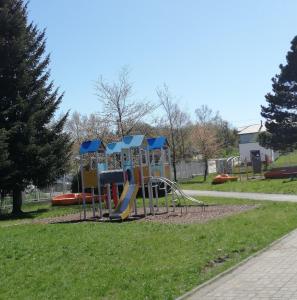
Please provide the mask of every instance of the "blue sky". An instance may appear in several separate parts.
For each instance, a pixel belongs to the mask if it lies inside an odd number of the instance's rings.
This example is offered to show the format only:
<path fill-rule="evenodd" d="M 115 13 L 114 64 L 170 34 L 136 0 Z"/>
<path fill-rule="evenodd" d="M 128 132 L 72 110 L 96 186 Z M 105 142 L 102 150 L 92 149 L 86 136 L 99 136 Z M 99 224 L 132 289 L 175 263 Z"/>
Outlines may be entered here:
<path fill-rule="evenodd" d="M 94 83 L 101 74 L 108 80 L 114 80 L 122 66 L 128 65 L 131 70 L 131 78 L 135 89 L 134 98 L 157 102 L 156 87 L 166 82 L 179 103 L 182 109 L 194 116 L 194 109 L 206 103 L 211 109 L 220 111 L 221 115 L 235 126 L 254 123 L 260 120 L 260 105 L 265 103 L 264 95 L 271 90 L 271 78 L 279 71 L 278 67 L 280 63 L 284 63 L 286 54 L 290 46 L 290 42 L 297 33 L 297 0 L 263 0 L 259 1 L 217 0 L 151 0 L 147 1 L 125 0 L 90 0 L 86 1 L 70 0 L 52 0 L 48 1 L 30 0 L 29 7 L 29 16 L 41 29 L 46 28 L 47 36 L 47 50 L 51 55 L 51 74 L 55 84 L 66 92 L 60 111 L 78 111 L 85 114 L 100 111 L 100 105 L 95 95 Z"/>

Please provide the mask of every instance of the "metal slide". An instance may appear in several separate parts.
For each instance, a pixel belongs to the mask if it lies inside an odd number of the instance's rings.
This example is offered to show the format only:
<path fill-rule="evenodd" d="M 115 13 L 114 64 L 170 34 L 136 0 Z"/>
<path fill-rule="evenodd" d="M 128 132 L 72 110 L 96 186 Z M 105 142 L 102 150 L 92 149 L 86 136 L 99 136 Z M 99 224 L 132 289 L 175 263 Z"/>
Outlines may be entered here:
<path fill-rule="evenodd" d="M 185 194 L 176 182 L 172 181 L 167 178 L 163 177 L 155 177 L 153 176 L 149 178 L 154 181 L 158 181 L 168 185 L 177 196 L 178 198 L 180 197 L 196 203 L 201 206 L 203 206 L 205 205 L 203 201 L 198 200 L 192 197 Z"/>
<path fill-rule="evenodd" d="M 138 184 L 131 184 L 130 185 L 128 181 L 126 183 L 119 202 L 118 205 L 115 210 L 110 216 L 111 219 L 122 219 L 122 220 L 127 218 L 132 210 L 134 205 L 134 201 L 136 198 L 139 187 Z"/>

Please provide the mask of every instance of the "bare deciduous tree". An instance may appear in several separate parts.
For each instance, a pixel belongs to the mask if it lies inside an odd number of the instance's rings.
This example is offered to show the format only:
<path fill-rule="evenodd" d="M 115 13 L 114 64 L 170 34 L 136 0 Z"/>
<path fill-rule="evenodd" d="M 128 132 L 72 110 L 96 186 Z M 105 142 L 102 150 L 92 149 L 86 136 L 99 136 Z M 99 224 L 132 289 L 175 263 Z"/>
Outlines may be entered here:
<path fill-rule="evenodd" d="M 171 94 L 167 85 L 165 83 L 162 88 L 158 88 L 156 90 L 160 103 L 164 110 L 166 115 L 165 120 L 163 120 L 165 124 L 165 129 L 167 124 L 169 133 L 168 135 L 171 146 L 172 154 L 172 162 L 174 177 L 175 182 L 177 179 L 176 164 L 177 160 L 178 126 L 178 119 L 181 115 L 181 112 L 177 104 L 173 102 L 174 98 Z"/>
<path fill-rule="evenodd" d="M 116 128 L 117 134 L 122 137 L 131 133 L 135 129 L 136 125 L 142 121 L 144 117 L 151 113 L 157 107 L 154 105 L 147 101 L 137 102 L 131 99 L 133 95 L 133 84 L 129 80 L 129 70 L 125 67 L 120 71 L 118 80 L 114 82 L 110 83 L 104 80 L 102 76 L 100 77 L 95 86 L 97 95 L 99 100 L 103 106 L 101 116 L 110 123 L 113 128 Z"/>
<path fill-rule="evenodd" d="M 238 139 L 236 131 L 232 127 L 228 121 L 224 120 L 220 115 L 218 111 L 215 112 L 206 105 L 202 105 L 201 107 L 195 110 L 197 123 L 201 125 L 207 125 L 211 126 L 216 133 L 220 145 L 221 145 L 219 153 L 224 156 L 234 154 L 238 149 Z"/>
<path fill-rule="evenodd" d="M 192 124 L 190 120 L 190 116 L 186 113 L 182 111 L 180 109 L 177 111 L 176 118 L 177 138 L 177 158 L 181 160 L 185 160 L 190 154 L 191 142 L 189 137 L 190 137 L 191 126 Z"/>
<path fill-rule="evenodd" d="M 198 152 L 201 155 L 205 165 L 204 174 L 204 181 L 206 181 L 206 178 L 208 174 L 208 160 L 211 158 L 215 157 L 218 153 L 220 149 L 220 145 L 217 138 L 216 133 L 213 129 L 212 126 L 208 125 L 197 124 L 193 127 L 192 132 L 192 140 L 194 145 L 195 145 Z"/>
<path fill-rule="evenodd" d="M 202 105 L 202 106 L 196 109 L 195 111 L 197 122 L 197 123 L 202 124 L 214 124 L 218 123 L 221 119 L 221 117 L 218 111 L 214 113 L 212 109 L 211 109 L 206 105 Z"/>
<path fill-rule="evenodd" d="M 214 114 L 212 110 L 205 105 L 202 105 L 201 107 L 195 110 L 197 121 L 192 130 L 192 140 L 199 154 L 201 155 L 205 165 L 204 176 L 204 182 L 208 174 L 208 160 L 216 156 L 219 152 L 221 148 L 221 144 L 218 137 L 217 124 L 221 119 L 218 112 Z"/>
<path fill-rule="evenodd" d="M 107 123 L 97 114 L 83 115 L 78 112 L 74 112 L 68 119 L 65 125 L 65 130 L 70 136 L 73 143 L 72 149 L 72 153 L 73 157 L 76 157 L 79 151 L 79 148 L 82 142 L 87 140 L 98 139 L 106 141 L 110 141 L 114 139 L 110 130 Z"/>

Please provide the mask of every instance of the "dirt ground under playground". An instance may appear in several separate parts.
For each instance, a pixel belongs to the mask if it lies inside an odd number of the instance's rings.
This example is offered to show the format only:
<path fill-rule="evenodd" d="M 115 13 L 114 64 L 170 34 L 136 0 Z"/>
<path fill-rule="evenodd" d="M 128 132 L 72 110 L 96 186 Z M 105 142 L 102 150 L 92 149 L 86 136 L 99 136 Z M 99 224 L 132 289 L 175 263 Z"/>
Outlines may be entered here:
<path fill-rule="evenodd" d="M 185 207 L 176 207 L 174 211 L 170 206 L 168 214 L 165 207 L 160 207 L 158 211 L 155 211 L 155 215 L 148 215 L 144 217 L 142 208 L 138 209 L 138 216 L 134 217 L 130 217 L 127 221 L 145 222 L 153 222 L 175 224 L 181 224 L 204 223 L 210 220 L 221 218 L 232 215 L 251 210 L 257 207 L 257 205 L 210 205 L 203 208 L 195 206 Z M 36 223 L 50 224 L 61 223 L 74 223 L 82 221 L 83 214 L 77 213 L 63 216 L 34 220 L 29 223 Z M 102 221 L 97 218 L 93 218 L 93 215 L 91 211 L 87 211 L 87 221 L 98 222 L 110 222 L 109 218 L 104 218 Z M 98 215 L 98 211 L 96 214 Z"/>

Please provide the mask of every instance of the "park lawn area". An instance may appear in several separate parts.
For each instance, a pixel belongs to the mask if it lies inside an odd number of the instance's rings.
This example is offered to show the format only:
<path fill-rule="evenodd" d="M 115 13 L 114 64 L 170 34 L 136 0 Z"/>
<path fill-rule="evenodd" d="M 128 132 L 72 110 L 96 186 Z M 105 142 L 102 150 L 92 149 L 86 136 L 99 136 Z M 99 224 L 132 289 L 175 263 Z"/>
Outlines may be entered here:
<path fill-rule="evenodd" d="M 256 209 L 202 224 L 173 225 L 148 222 L 136 222 L 110 223 L 89 222 L 62 224 L 31 224 L 2 227 L 0 231 L 0 263 L 1 267 L 0 278 L 0 299 L 173 299 L 242 260 L 297 227 L 297 205 L 292 203 L 256 202 L 247 200 L 203 198 L 206 203 L 237 204 L 259 204 Z"/>
<path fill-rule="evenodd" d="M 297 151 L 294 151 L 287 154 L 281 155 L 276 159 L 276 160 L 271 166 L 271 168 L 283 167 L 290 166 L 297 166 Z"/>
<path fill-rule="evenodd" d="M 81 206 L 77 205 L 69 206 L 52 206 L 50 202 L 31 202 L 29 203 L 24 203 L 22 207 L 24 214 L 20 216 L 14 218 L 9 214 L 0 215 L 0 227 L 5 226 L 23 223 L 31 220 L 45 218 L 56 217 L 76 213 L 80 212 Z"/>
<path fill-rule="evenodd" d="M 219 191 L 242 192 L 248 192 L 267 193 L 290 194 L 297 194 L 297 180 L 285 179 L 255 179 L 245 180 L 233 182 L 228 182 L 221 184 L 212 184 L 211 182 L 214 176 L 210 175 L 204 183 L 202 176 L 198 176 L 188 181 L 180 183 L 181 187 L 186 190 L 208 190 Z"/>

